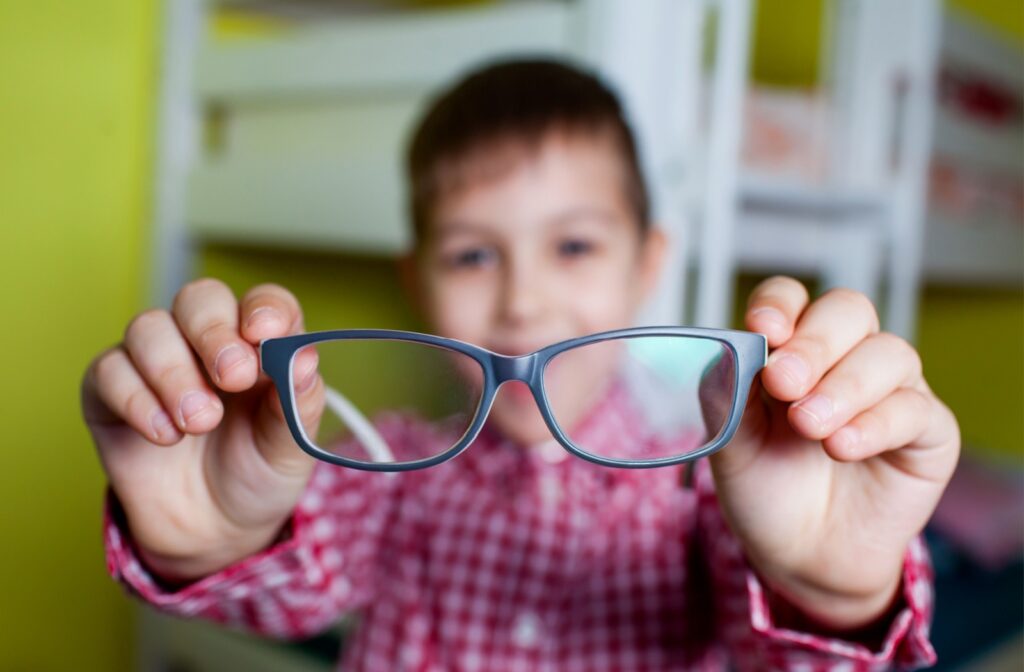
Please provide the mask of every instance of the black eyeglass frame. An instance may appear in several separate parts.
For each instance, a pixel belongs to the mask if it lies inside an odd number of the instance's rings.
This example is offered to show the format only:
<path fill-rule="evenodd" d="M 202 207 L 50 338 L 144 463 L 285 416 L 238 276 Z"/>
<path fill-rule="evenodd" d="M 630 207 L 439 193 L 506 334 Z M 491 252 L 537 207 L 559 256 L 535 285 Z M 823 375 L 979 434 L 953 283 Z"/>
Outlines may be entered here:
<path fill-rule="evenodd" d="M 505 356 L 459 340 L 409 331 L 370 329 L 351 329 L 313 332 L 263 340 L 259 345 L 261 368 L 272 380 L 279 396 L 287 424 L 295 441 L 302 450 L 313 457 L 333 464 L 367 471 L 398 472 L 432 467 L 455 457 L 465 450 L 478 435 L 489 413 L 498 389 L 507 382 L 520 381 L 528 385 L 552 435 L 570 454 L 607 467 L 634 468 L 653 468 L 691 462 L 712 454 L 728 444 L 739 425 L 753 379 L 767 363 L 767 340 L 762 334 L 734 330 L 667 326 L 663 327 L 639 327 L 607 331 L 554 343 L 529 354 L 518 356 Z M 575 445 L 555 420 L 543 383 L 544 370 L 552 358 L 568 350 L 608 340 L 654 336 L 697 338 L 715 341 L 729 349 L 735 361 L 732 406 L 724 429 L 708 444 L 689 454 L 647 460 L 617 459 L 591 454 Z M 420 460 L 403 462 L 363 462 L 325 451 L 310 440 L 301 424 L 291 382 L 295 355 L 302 348 L 319 343 L 338 340 L 384 340 L 417 343 L 458 352 L 471 358 L 481 366 L 483 373 L 482 391 L 471 423 L 455 445 L 438 455 Z"/>

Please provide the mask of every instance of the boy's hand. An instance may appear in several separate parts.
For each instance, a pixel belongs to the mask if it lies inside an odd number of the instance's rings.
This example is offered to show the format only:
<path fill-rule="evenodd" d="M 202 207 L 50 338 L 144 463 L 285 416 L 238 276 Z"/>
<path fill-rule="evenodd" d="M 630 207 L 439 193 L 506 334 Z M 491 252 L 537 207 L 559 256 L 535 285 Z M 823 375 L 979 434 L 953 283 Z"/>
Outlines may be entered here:
<path fill-rule="evenodd" d="M 874 620 L 888 608 L 900 583 L 906 545 L 925 525 L 956 465 L 960 443 L 958 426 L 950 410 L 932 393 L 923 377 L 920 358 L 912 346 L 895 335 L 880 332 L 875 311 L 867 297 L 849 290 L 832 290 L 810 305 L 806 289 L 792 278 L 772 277 L 753 291 L 745 318 L 747 328 L 766 335 L 771 352 L 767 366 L 755 381 L 740 429 L 729 445 L 710 458 L 721 507 L 755 569 L 776 592 L 835 629 L 852 629 Z"/>
<path fill-rule="evenodd" d="M 177 294 L 171 311 L 152 310 L 141 313 L 128 325 L 122 343 L 100 354 L 88 367 L 82 385 L 83 414 L 95 441 L 103 467 L 125 511 L 135 541 L 148 565 L 168 580 L 188 580 L 208 574 L 264 547 L 274 540 L 305 487 L 315 461 L 296 447 L 285 423 L 276 391 L 268 378 L 259 371 L 257 346 L 261 339 L 299 333 L 304 327 L 297 299 L 280 286 L 262 285 L 251 289 L 239 303 L 225 284 L 206 278 L 188 284 Z M 304 425 L 314 433 L 323 409 L 324 394 L 314 350 L 304 350 L 296 357 L 296 379 L 307 381 L 298 401 Z"/>

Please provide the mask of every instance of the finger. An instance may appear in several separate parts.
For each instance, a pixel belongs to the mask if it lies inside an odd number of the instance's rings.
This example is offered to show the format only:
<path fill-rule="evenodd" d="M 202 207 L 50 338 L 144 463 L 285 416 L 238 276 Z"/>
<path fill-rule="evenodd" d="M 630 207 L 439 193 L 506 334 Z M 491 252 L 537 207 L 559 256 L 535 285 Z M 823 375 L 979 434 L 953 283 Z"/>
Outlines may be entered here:
<path fill-rule="evenodd" d="M 853 461 L 866 459 L 887 451 L 911 444 L 924 434 L 929 422 L 931 399 L 912 388 L 900 388 L 841 428 L 823 441 L 826 452 L 834 459 L 841 461 Z"/>
<path fill-rule="evenodd" d="M 83 382 L 83 403 L 85 418 L 89 424 L 108 424 L 119 419 L 152 442 L 163 445 L 171 445 L 183 438 L 154 393 L 148 387 L 123 348 L 115 347 L 100 355 L 89 368 Z"/>
<path fill-rule="evenodd" d="M 920 356 L 912 346 L 900 337 L 889 333 L 879 333 L 867 337 L 857 345 L 824 376 L 811 392 L 790 406 L 787 413 L 791 426 L 807 438 L 818 440 L 830 435 L 857 415 L 877 404 L 901 387 L 909 387 L 921 377 L 922 368 Z"/>
<path fill-rule="evenodd" d="M 242 335 L 249 343 L 256 345 L 263 339 L 283 336 L 302 331 L 302 313 L 297 299 L 286 288 L 273 284 L 263 284 L 252 288 L 246 293 L 241 302 Z"/>
<path fill-rule="evenodd" d="M 928 418 L 924 431 L 914 439 L 901 446 L 901 450 L 888 452 L 886 456 L 899 468 L 904 471 L 943 485 L 949 482 L 958 460 L 961 446 L 960 428 L 950 408 L 935 396 L 922 377 L 914 387 L 921 395 L 930 400 Z"/>
<path fill-rule="evenodd" d="M 792 278 L 781 276 L 775 276 L 765 280 L 757 285 L 750 295 L 745 316 L 745 324 L 748 329 L 765 335 L 770 347 L 776 347 L 789 339 L 801 314 L 806 307 L 809 299 L 808 293 L 803 284 Z"/>
<path fill-rule="evenodd" d="M 259 373 L 256 350 L 239 334 L 239 306 L 231 290 L 222 282 L 212 279 L 201 279 L 189 283 L 178 292 L 172 308 L 172 313 L 183 334 L 204 365 L 212 381 L 223 390 L 235 392 L 251 388 L 255 383 Z"/>
<path fill-rule="evenodd" d="M 169 312 L 162 310 L 151 310 L 141 314 L 130 323 L 125 333 L 124 347 L 136 368 L 181 431 L 190 434 L 200 434 L 211 430 L 217 426 L 223 414 L 223 404 L 204 379 L 192 351 Z"/>
<path fill-rule="evenodd" d="M 827 371 L 867 335 L 878 332 L 878 318 L 871 301 L 861 293 L 845 289 L 836 289 L 828 292 L 809 306 L 801 317 L 791 338 L 772 352 L 762 373 L 762 380 L 769 395 L 784 401 L 793 401 L 802 397 L 818 382 Z"/>

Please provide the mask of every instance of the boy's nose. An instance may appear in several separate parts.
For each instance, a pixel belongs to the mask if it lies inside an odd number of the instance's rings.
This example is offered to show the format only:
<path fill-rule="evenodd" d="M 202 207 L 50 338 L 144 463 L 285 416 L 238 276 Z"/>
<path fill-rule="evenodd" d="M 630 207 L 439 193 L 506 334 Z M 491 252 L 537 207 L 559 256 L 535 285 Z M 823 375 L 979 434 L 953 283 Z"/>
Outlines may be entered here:
<path fill-rule="evenodd" d="M 529 268 L 522 264 L 516 266 L 510 263 L 505 274 L 501 305 L 502 318 L 511 325 L 529 324 L 543 314 L 545 307 L 543 276 L 539 269 Z"/>

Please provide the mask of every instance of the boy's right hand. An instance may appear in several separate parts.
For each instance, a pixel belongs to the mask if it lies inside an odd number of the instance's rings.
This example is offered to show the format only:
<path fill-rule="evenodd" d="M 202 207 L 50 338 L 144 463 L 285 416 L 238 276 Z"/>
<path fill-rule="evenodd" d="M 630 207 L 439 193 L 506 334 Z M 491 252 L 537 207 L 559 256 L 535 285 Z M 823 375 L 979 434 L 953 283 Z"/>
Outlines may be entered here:
<path fill-rule="evenodd" d="M 316 462 L 296 445 L 285 422 L 276 390 L 267 376 L 259 371 L 258 344 L 262 339 L 300 333 L 304 329 L 301 310 L 295 297 L 283 287 L 268 284 L 254 287 L 238 302 L 228 286 L 217 280 L 201 279 L 184 286 L 174 299 L 172 310 L 148 310 L 135 317 L 126 329 L 123 342 L 97 356 L 88 367 L 82 385 L 83 414 L 96 443 L 103 467 L 124 509 L 134 541 L 148 567 L 171 582 L 189 581 L 211 573 L 268 546 L 276 539 L 304 489 Z M 314 436 L 324 405 L 324 384 L 318 373 L 315 350 L 309 348 L 297 354 L 295 364 L 299 408 L 304 426 Z"/>

